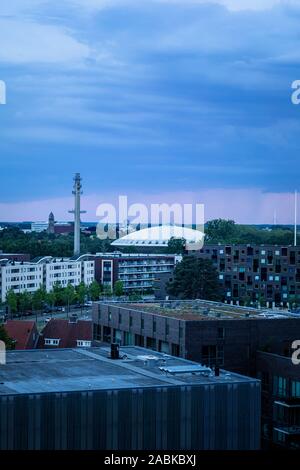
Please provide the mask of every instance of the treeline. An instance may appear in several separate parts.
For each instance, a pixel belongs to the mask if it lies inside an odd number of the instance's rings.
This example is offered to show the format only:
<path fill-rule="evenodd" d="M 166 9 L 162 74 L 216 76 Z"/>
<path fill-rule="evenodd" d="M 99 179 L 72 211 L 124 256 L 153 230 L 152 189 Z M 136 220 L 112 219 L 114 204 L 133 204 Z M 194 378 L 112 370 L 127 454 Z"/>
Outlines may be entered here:
<path fill-rule="evenodd" d="M 24 314 L 29 311 L 36 312 L 40 311 L 46 308 L 53 308 L 60 306 L 65 306 L 69 307 L 76 304 L 83 305 L 87 299 L 95 301 L 99 299 L 101 292 L 103 292 L 103 287 L 95 281 L 87 287 L 84 283 L 82 283 L 75 287 L 71 284 L 65 287 L 57 285 L 49 292 L 42 286 L 34 292 L 32 293 L 25 291 L 21 293 L 16 293 L 12 290 L 7 292 L 5 304 L 8 306 L 10 313 L 14 313 L 18 312 Z"/>
<path fill-rule="evenodd" d="M 280 226 L 269 228 L 263 228 L 258 226 L 244 225 L 240 225 L 231 220 L 215 219 L 205 224 L 205 244 L 244 244 L 287 245 L 293 244 L 294 238 L 294 234 L 292 228 L 285 226 Z M 45 256 L 68 257 L 73 255 L 73 235 L 56 235 L 45 232 L 39 233 L 34 232 L 30 233 L 24 233 L 17 228 L 11 227 L 0 231 L 0 250 L 9 253 L 29 253 L 32 259 L 39 256 Z M 95 235 L 89 235 L 81 234 L 81 253 L 113 252 L 117 249 L 111 245 L 111 240 L 101 240 Z M 146 250 L 139 247 L 130 247 L 120 248 L 119 250 L 124 252 L 133 253 L 141 251 L 149 253 L 160 253 L 171 252 L 175 249 L 180 252 L 182 248 L 172 245 L 167 248 L 148 247 Z M 300 245 L 300 238 L 298 235 L 298 242 Z"/>
<path fill-rule="evenodd" d="M 208 222 L 205 226 L 205 244 L 214 244 L 218 243 L 223 244 L 254 244 L 261 245 L 259 244 L 272 245 L 292 245 L 294 242 L 294 231 L 288 226 L 263 227 L 247 225 L 241 225 L 237 224 L 232 220 L 216 219 Z M 297 240 L 300 244 L 300 238 L 298 235 Z"/>
<path fill-rule="evenodd" d="M 34 232 L 30 233 L 25 233 L 17 228 L 9 228 L 0 231 L 0 250 L 7 253 L 29 253 L 32 259 L 41 256 L 68 257 L 73 256 L 73 249 L 74 239 L 72 234 L 64 235 L 56 235 L 45 232 L 38 233 Z M 94 236 L 93 237 L 82 234 L 81 237 L 81 253 L 87 253 L 106 252 L 111 249 L 109 240 L 101 240 Z"/>

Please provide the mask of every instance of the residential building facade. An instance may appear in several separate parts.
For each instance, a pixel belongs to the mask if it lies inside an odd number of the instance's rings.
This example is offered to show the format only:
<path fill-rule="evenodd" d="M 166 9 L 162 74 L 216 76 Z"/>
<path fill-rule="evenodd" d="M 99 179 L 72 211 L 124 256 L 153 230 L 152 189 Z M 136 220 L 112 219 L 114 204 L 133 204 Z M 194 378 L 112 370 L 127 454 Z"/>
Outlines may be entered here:
<path fill-rule="evenodd" d="M 286 356 L 263 351 L 257 351 L 256 371 L 256 376 L 261 380 L 262 388 L 262 437 L 263 447 L 268 448 L 273 447 L 289 449 L 300 449 L 300 373 L 299 369 L 300 365 L 294 364 L 291 359 L 291 352 Z"/>
<path fill-rule="evenodd" d="M 49 320 L 41 332 L 39 338 L 37 347 L 41 349 L 87 347 L 92 347 L 92 324 L 91 320 L 79 320 L 76 315 L 72 315 L 69 319 L 59 319 L 53 318 Z"/>
<path fill-rule="evenodd" d="M 116 281 L 119 280 L 123 281 L 124 292 L 129 294 L 133 292 L 144 292 L 153 291 L 156 277 L 160 274 L 167 273 L 172 273 L 177 262 L 181 260 L 180 256 L 165 254 L 124 254 L 119 252 L 103 254 L 98 253 L 95 258 L 95 276 L 97 281 L 107 287 L 112 289 Z"/>
<path fill-rule="evenodd" d="M 53 289 L 54 285 L 65 287 L 69 284 L 76 286 L 83 282 L 88 286 L 95 280 L 94 260 L 90 260 L 83 257 L 79 260 L 71 258 L 64 258 L 43 257 L 27 262 L 19 262 L 4 260 L 0 260 L 0 280 L 1 296 L 2 302 L 5 302 L 6 296 L 8 291 L 12 290 L 17 294 L 27 291 L 32 294 L 42 286 L 49 292 Z"/>
<path fill-rule="evenodd" d="M 223 296 L 223 301 L 236 303 L 240 302 L 245 305 L 263 304 L 271 308 L 275 306 L 291 307 L 295 304 L 300 304 L 300 247 L 286 246 L 242 245 L 205 245 L 196 255 L 202 258 L 212 260 L 218 272 L 221 291 Z"/>

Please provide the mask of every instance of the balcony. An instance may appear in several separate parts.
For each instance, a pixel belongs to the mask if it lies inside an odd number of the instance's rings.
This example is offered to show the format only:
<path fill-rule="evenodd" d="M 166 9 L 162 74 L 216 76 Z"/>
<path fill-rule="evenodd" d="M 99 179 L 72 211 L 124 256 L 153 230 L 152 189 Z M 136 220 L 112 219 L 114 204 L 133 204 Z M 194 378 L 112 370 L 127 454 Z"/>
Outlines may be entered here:
<path fill-rule="evenodd" d="M 274 427 L 274 431 L 288 435 L 300 435 L 300 426 L 276 426 L 278 427 Z"/>

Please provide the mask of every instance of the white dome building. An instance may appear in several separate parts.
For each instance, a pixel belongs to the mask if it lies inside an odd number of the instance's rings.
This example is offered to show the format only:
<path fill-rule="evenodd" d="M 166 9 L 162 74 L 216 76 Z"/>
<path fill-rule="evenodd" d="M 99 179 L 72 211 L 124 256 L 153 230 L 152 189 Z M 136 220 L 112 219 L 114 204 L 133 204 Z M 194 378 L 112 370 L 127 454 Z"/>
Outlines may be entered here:
<path fill-rule="evenodd" d="M 202 248 L 204 241 L 204 233 L 198 230 L 174 225 L 163 225 L 144 229 L 133 232 L 123 237 L 112 242 L 112 246 L 126 247 L 130 246 L 143 247 L 166 247 L 169 241 L 172 237 L 177 239 L 184 238 L 186 241 L 186 250 L 198 250 Z"/>

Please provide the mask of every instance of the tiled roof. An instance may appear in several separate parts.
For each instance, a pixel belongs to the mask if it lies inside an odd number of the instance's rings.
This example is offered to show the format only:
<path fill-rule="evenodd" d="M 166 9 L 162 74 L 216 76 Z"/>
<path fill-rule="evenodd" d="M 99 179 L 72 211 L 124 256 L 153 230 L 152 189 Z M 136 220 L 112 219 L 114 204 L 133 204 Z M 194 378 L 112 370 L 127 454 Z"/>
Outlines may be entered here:
<path fill-rule="evenodd" d="M 77 340 L 88 341 L 92 341 L 92 321 L 88 320 L 78 320 L 75 322 L 70 322 L 70 320 L 60 319 L 51 319 L 46 325 L 42 331 L 39 340 L 38 344 L 38 348 L 45 348 L 45 339 L 59 339 L 59 348 L 73 348 L 77 346 Z"/>
<path fill-rule="evenodd" d="M 37 333 L 36 326 L 34 321 L 9 320 L 3 325 L 9 337 L 15 341 L 15 349 L 19 350 L 30 349 L 35 347 L 36 337 L 37 339 Z M 32 335 L 35 334 L 35 337 Z"/>

